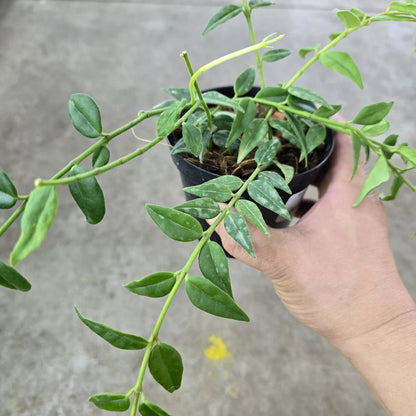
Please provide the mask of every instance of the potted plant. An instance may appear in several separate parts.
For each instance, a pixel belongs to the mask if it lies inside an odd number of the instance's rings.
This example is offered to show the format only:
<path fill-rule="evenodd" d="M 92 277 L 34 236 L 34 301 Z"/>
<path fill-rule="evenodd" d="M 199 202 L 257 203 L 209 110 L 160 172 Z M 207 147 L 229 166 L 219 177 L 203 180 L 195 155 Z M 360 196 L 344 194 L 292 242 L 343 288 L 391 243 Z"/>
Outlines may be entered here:
<path fill-rule="evenodd" d="M 220 245 L 210 239 L 219 223 L 224 220 L 226 230 L 250 255 L 255 256 L 247 226 L 246 219 L 268 234 L 268 229 L 264 217 L 274 213 L 268 225 L 276 225 L 276 214 L 289 222 L 291 215 L 287 203 L 291 194 L 303 192 L 304 186 L 295 187 L 296 178 L 324 166 L 332 151 L 331 130 L 349 134 L 353 141 L 355 158 L 354 175 L 362 149 L 368 157 L 372 154 L 377 158 L 357 201 L 357 205 L 375 188 L 393 178 L 390 193 L 384 199 L 393 200 L 403 185 L 415 192 L 415 188 L 405 174 L 416 168 L 416 151 L 405 143 L 398 144 L 397 135 L 391 134 L 381 140 L 375 139 L 385 134 L 389 126 L 385 119 L 394 103 L 380 102 L 365 106 L 348 122 L 335 121 L 332 117 L 342 106 L 329 104 L 320 94 L 298 85 L 298 80 L 309 67 L 316 62 L 345 76 L 359 87 L 363 87 L 360 71 L 350 55 L 333 48 L 351 33 L 379 21 L 416 21 L 416 1 L 392 2 L 385 12 L 372 16 L 358 9 L 336 10 L 341 32 L 331 34 L 328 45 L 302 49 L 300 53 L 306 63 L 286 82 L 266 87 L 263 75 L 263 65 L 281 61 L 291 53 L 287 50 L 274 48 L 283 36 L 272 35 L 259 42 L 255 40 L 251 17 L 257 8 L 270 6 L 272 2 L 259 0 L 245 1 L 241 4 L 222 7 L 212 18 L 203 32 L 207 33 L 236 16 L 242 15 L 246 18 L 253 45 L 221 57 L 194 71 L 186 52 L 182 54 L 190 75 L 189 88 L 167 90 L 174 98 L 147 111 L 140 112 L 135 119 L 110 133 L 104 133 L 99 108 L 92 98 L 85 94 L 73 94 L 69 101 L 68 110 L 73 125 L 85 137 L 98 140 L 48 180 L 37 179 L 30 195 L 20 195 L 6 173 L 0 170 L 0 206 L 4 209 L 16 208 L 0 229 L 2 235 L 21 215 L 21 233 L 10 255 L 9 264 L 3 260 L 0 264 L 0 284 L 9 289 L 28 291 L 32 285 L 14 266 L 39 247 L 54 220 L 57 209 L 57 186 L 66 185 L 90 225 L 99 223 L 105 215 L 104 196 L 96 177 L 141 156 L 169 136 L 176 164 L 185 159 L 203 169 L 203 175 L 214 173 L 215 178 L 185 187 L 186 194 L 195 196 L 174 208 L 150 204 L 146 206 L 147 212 L 163 233 L 179 242 L 195 242 L 195 246 L 180 270 L 155 272 L 126 284 L 128 291 L 141 296 L 167 298 L 150 334 L 139 336 L 122 332 L 88 318 L 76 307 L 75 312 L 87 327 L 115 347 L 127 350 L 145 350 L 136 382 L 126 394 L 105 393 L 93 395 L 90 399 L 100 409 L 146 415 L 167 415 L 166 411 L 145 398 L 143 383 L 147 368 L 158 383 L 171 393 L 181 386 L 183 366 L 179 352 L 158 336 L 170 304 L 183 283 L 189 299 L 196 307 L 214 315 L 248 322 L 248 317 L 233 298 L 226 255 Z M 254 53 L 257 68 L 248 68 L 240 73 L 231 89 L 202 92 L 198 82 L 200 75 L 213 68 L 247 53 Z M 151 117 L 157 117 L 155 139 L 121 158 L 110 161 L 109 143 L 116 137 Z M 215 218 L 213 224 L 203 229 L 199 220 Z M 201 272 L 199 276 L 191 275 L 191 266 L 197 262 Z M 91 159 L 92 170 L 80 165 L 87 159 Z M 254 91 L 256 71 L 261 85 Z M 222 172 L 218 169 L 225 166 L 229 171 Z M 307 184 L 316 181 L 316 175 Z"/>

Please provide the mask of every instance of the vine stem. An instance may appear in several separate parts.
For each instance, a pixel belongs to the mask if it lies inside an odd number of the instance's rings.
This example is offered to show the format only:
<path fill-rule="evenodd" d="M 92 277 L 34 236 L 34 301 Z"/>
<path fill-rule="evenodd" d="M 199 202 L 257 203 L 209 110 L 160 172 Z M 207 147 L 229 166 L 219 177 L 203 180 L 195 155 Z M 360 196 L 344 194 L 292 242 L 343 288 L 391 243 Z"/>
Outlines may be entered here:
<path fill-rule="evenodd" d="M 190 80 L 189 87 L 191 95 L 191 104 L 193 105 L 195 102 L 195 83 L 198 77 L 203 73 L 213 68 L 214 67 L 248 53 L 253 52 L 259 49 L 268 47 L 270 45 L 282 39 L 284 36 L 283 34 L 273 38 L 276 34 L 272 34 L 264 39 L 260 42 L 256 44 L 242 49 L 223 56 L 214 60 L 207 64 L 201 67 L 192 75 Z"/>
<path fill-rule="evenodd" d="M 148 344 L 140 367 L 136 385 L 127 395 L 134 393 L 133 405 L 131 411 L 131 416 L 137 415 L 137 409 L 139 396 L 142 392 L 143 380 L 154 344 L 158 337 L 159 332 L 169 308 L 182 282 L 186 279 L 193 264 L 197 258 L 202 248 L 208 241 L 215 230 L 231 209 L 241 197 L 248 187 L 255 179 L 262 169 L 258 167 L 244 183 L 240 189 L 234 195 L 230 201 L 222 211 L 220 215 L 216 218 L 211 226 L 204 232 L 202 237 L 183 268 L 176 273 L 176 281 L 163 306 L 150 337 L 148 340 Z"/>
<path fill-rule="evenodd" d="M 249 5 L 247 0 L 244 0 L 243 5 L 244 3 L 243 12 L 244 16 L 245 16 L 248 27 L 250 38 L 253 45 L 254 45 L 258 42 L 256 42 L 255 33 L 253 27 L 251 16 L 252 11 Z M 258 73 L 259 77 L 260 85 L 261 88 L 264 88 L 265 86 L 263 71 L 263 65 L 258 50 L 254 50 L 256 60 Z"/>
<path fill-rule="evenodd" d="M 82 174 L 76 175 L 70 177 L 58 179 L 53 178 L 49 180 L 38 179 L 34 182 L 36 187 L 43 186 L 50 186 L 65 185 L 85 179 L 93 176 L 97 176 L 124 164 L 143 154 L 152 148 L 164 139 L 165 135 L 157 137 L 145 145 L 137 149 L 133 152 L 118 159 L 104 166 L 97 168 L 91 170 Z M 198 109 L 199 103 L 192 106 L 184 116 L 183 116 L 176 122 L 171 131 L 174 131 L 177 127 L 181 125 L 183 121 L 187 119 L 191 113 Z"/>

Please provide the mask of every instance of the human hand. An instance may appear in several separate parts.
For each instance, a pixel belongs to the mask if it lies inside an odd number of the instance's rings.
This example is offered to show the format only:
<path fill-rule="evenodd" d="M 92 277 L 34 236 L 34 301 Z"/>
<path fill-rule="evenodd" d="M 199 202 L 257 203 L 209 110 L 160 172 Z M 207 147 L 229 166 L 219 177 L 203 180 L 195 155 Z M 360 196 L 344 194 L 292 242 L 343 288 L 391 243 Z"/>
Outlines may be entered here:
<path fill-rule="evenodd" d="M 319 187 L 319 199 L 307 213 L 294 226 L 284 229 L 270 229 L 270 238 L 249 223 L 249 227 L 256 258 L 252 258 L 226 233 L 222 223 L 217 229 L 225 249 L 237 259 L 263 272 L 272 282 L 277 293 L 287 308 L 298 320 L 323 336 L 335 346 L 340 347 L 344 341 L 365 334 L 407 312 L 415 309 L 415 305 L 399 278 L 389 243 L 386 219 L 383 204 L 375 194 L 371 194 L 356 208 L 352 207 L 365 180 L 365 170 L 360 165 L 354 178 L 350 180 L 353 164 L 353 152 L 351 140 L 346 134 L 336 134 L 336 151 L 330 167 Z"/>

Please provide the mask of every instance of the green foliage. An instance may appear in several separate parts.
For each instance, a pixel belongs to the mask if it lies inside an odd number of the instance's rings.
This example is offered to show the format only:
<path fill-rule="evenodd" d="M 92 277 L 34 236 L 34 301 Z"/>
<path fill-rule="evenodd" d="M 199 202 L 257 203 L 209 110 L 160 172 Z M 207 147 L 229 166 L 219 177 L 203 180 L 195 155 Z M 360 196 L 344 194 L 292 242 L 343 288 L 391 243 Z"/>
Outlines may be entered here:
<path fill-rule="evenodd" d="M 218 205 L 213 199 L 206 197 L 194 199 L 181 204 L 174 207 L 175 209 L 190 215 L 196 217 L 203 219 L 208 219 L 216 217 L 219 213 L 220 209 Z"/>
<path fill-rule="evenodd" d="M 157 135 L 160 137 L 164 137 L 171 133 L 174 129 L 176 124 L 180 117 L 182 111 L 185 107 L 187 102 L 184 98 L 180 101 L 175 101 L 165 109 L 159 117 L 157 121 L 156 128 Z"/>
<path fill-rule="evenodd" d="M 184 242 L 188 242 L 193 241 L 201 237 L 203 231 L 199 222 L 191 216 L 189 215 L 174 209 L 151 204 L 147 204 L 146 207 L 148 213 L 153 220 L 163 233 L 174 240 Z"/>
<path fill-rule="evenodd" d="M 186 280 L 186 292 L 193 305 L 202 310 L 210 314 L 221 317 L 231 319 L 243 321 L 249 321 L 248 317 L 241 308 L 239 308 L 231 296 L 222 290 L 208 279 L 197 276 L 189 276 Z"/>
<path fill-rule="evenodd" d="M 166 296 L 172 289 L 176 281 L 176 277 L 174 273 L 170 272 L 158 272 L 150 274 L 144 277 L 139 280 L 133 281 L 124 286 L 130 291 L 138 295 L 146 296 L 155 298 L 160 297 Z"/>
<path fill-rule="evenodd" d="M 228 212 L 224 220 L 224 227 L 227 233 L 246 251 L 254 258 L 256 257 L 252 244 L 250 235 L 249 230 L 245 221 L 243 217 L 237 213 L 232 212 Z"/>
<path fill-rule="evenodd" d="M 92 158 L 92 167 L 94 168 L 98 168 L 106 165 L 109 161 L 110 157 L 110 152 L 107 146 L 101 146 L 93 153 Z"/>
<path fill-rule="evenodd" d="M 12 266 L 22 260 L 39 246 L 44 239 L 55 217 L 58 204 L 58 198 L 56 188 L 51 186 L 36 188 L 32 191 L 27 202 L 21 222 L 21 234 L 10 256 L 10 262 Z"/>
<path fill-rule="evenodd" d="M 102 393 L 90 397 L 89 400 L 91 402 L 100 409 L 106 410 L 108 411 L 123 412 L 129 409 L 130 405 L 130 401 L 129 398 L 123 395 L 110 393 Z"/>
<path fill-rule="evenodd" d="M 253 202 L 245 199 L 241 199 L 236 203 L 235 207 L 239 213 L 245 217 L 249 221 L 258 228 L 265 234 L 268 236 L 270 235 L 268 228 L 265 222 L 262 214 L 260 210 L 257 205 Z"/>
<path fill-rule="evenodd" d="M 4 171 L 0 169 L 0 209 L 7 209 L 12 208 L 15 204 L 17 200 L 18 196 L 16 188 L 7 175 Z"/>
<path fill-rule="evenodd" d="M 255 154 L 255 160 L 259 167 L 263 168 L 267 168 L 272 162 L 276 156 L 281 147 L 280 141 L 276 138 L 271 138 L 273 139 L 268 140 L 260 145 L 259 146 Z"/>
<path fill-rule="evenodd" d="M 209 21 L 206 27 L 202 33 L 204 35 L 214 29 L 221 24 L 222 24 L 236 16 L 242 12 L 243 10 L 241 6 L 231 5 L 226 5 L 219 10 Z"/>
<path fill-rule="evenodd" d="M 273 50 L 270 50 L 263 54 L 262 59 L 265 62 L 276 62 L 287 57 L 291 55 L 291 51 L 286 49 L 277 49 Z"/>
<path fill-rule="evenodd" d="M 192 154 L 197 157 L 199 156 L 202 150 L 203 146 L 202 134 L 200 129 L 192 124 L 188 123 L 183 123 L 182 128 L 183 134 L 183 138 L 187 147 Z"/>
<path fill-rule="evenodd" d="M 72 94 L 68 104 L 68 110 L 71 121 L 75 128 L 84 136 L 90 138 L 98 138 L 102 133 L 101 115 L 98 107 L 94 100 L 89 96 L 85 94 Z"/>
<path fill-rule="evenodd" d="M 241 163 L 249 154 L 253 150 L 267 137 L 268 133 L 268 125 L 266 119 L 254 119 L 248 126 L 246 130 L 244 131 L 242 136 L 238 154 L 237 163 Z"/>
<path fill-rule="evenodd" d="M 250 67 L 241 73 L 237 78 L 234 84 L 234 91 L 236 96 L 242 96 L 248 93 L 252 88 L 254 84 L 256 73 L 254 68 Z"/>
<path fill-rule="evenodd" d="M 75 305 L 75 310 L 80 320 L 92 331 L 109 343 L 115 347 L 120 349 L 127 350 L 139 350 L 147 347 L 148 341 L 141 337 L 127 333 L 121 332 L 101 323 L 90 320 L 83 316 Z"/>
<path fill-rule="evenodd" d="M 102 220 L 105 214 L 105 201 L 103 192 L 95 177 L 88 177 L 69 184 L 69 189 L 71 194 L 78 206 L 85 216 L 87 222 L 91 224 L 97 224 Z M 74 166 L 69 173 L 69 177 L 85 174 L 89 171 L 85 168 L 80 166 Z"/>
<path fill-rule="evenodd" d="M 139 406 L 139 411 L 142 416 L 171 416 L 167 413 L 162 409 L 156 405 L 148 401 L 142 401 Z"/>
<path fill-rule="evenodd" d="M 163 343 L 159 343 L 152 349 L 149 361 L 149 370 L 155 380 L 164 388 L 171 393 L 180 388 L 183 372 L 183 366 L 182 359 L 178 351 L 168 344 Z"/>
<path fill-rule="evenodd" d="M 31 290 L 31 285 L 26 278 L 22 276 L 19 272 L 13 268 L 0 261 L 0 285 L 6 287 L 10 289 L 14 289 L 25 292 Z"/>
<path fill-rule="evenodd" d="M 354 123 L 364 125 L 375 125 L 383 121 L 383 120 L 388 114 L 394 103 L 392 102 L 386 103 L 388 102 L 381 102 L 364 107 L 352 121 Z"/>

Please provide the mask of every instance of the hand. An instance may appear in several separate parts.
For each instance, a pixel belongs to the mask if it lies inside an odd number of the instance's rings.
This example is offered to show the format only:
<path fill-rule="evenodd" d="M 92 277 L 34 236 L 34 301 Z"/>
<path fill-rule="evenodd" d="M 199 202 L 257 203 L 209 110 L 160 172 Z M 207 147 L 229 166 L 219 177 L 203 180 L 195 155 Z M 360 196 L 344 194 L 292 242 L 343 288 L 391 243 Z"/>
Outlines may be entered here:
<path fill-rule="evenodd" d="M 292 314 L 300 321 L 325 337 L 336 346 L 343 341 L 367 333 L 400 315 L 416 308 L 403 285 L 397 272 L 389 243 L 385 214 L 383 204 L 375 194 L 371 194 L 356 208 L 352 207 L 365 180 L 364 167 L 360 165 L 354 178 L 350 181 L 353 165 L 353 151 L 350 137 L 337 133 L 335 151 L 330 168 L 319 187 L 319 199 L 297 224 L 287 229 L 271 229 L 269 238 L 256 228 L 249 224 L 254 249 L 257 257 L 253 259 L 227 234 L 221 224 L 217 230 L 221 237 L 225 249 L 235 257 L 250 266 L 257 268 L 270 278 L 278 295 Z"/>

